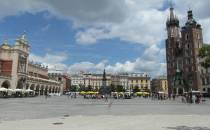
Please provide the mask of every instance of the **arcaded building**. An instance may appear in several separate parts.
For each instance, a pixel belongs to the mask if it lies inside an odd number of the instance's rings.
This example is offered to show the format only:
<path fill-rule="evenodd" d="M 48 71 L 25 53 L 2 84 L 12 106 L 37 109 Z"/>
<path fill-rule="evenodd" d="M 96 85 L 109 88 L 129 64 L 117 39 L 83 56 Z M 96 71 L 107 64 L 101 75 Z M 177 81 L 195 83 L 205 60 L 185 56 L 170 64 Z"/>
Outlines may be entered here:
<path fill-rule="evenodd" d="M 166 23 L 167 30 L 167 34 L 168 36 L 166 40 L 166 49 L 167 71 L 167 75 L 169 91 L 169 94 L 179 94 L 179 95 L 189 91 L 196 90 L 202 91 L 202 81 L 201 76 L 202 78 L 201 70 L 200 59 L 198 55 L 199 53 L 199 49 L 202 48 L 203 44 L 203 40 L 202 29 L 201 25 L 194 19 L 192 10 L 189 10 L 187 16 L 187 20 L 182 28 L 180 28 L 179 21 L 179 20 L 175 15 L 174 10 L 171 6 L 170 11 L 170 15 Z"/>
<path fill-rule="evenodd" d="M 29 62 L 29 49 L 30 47 L 27 40 L 26 41 L 25 35 L 22 35 L 21 37 L 17 39 L 13 47 L 6 42 L 4 42 L 0 47 L 0 87 L 2 87 L 12 89 L 28 89 L 35 90 L 37 95 L 42 95 L 45 93 L 51 93 L 51 92 L 55 93 L 59 93 L 62 89 L 60 85 L 60 82 L 54 80 L 50 80 L 48 77 L 48 69 L 47 67 L 40 64 Z"/>

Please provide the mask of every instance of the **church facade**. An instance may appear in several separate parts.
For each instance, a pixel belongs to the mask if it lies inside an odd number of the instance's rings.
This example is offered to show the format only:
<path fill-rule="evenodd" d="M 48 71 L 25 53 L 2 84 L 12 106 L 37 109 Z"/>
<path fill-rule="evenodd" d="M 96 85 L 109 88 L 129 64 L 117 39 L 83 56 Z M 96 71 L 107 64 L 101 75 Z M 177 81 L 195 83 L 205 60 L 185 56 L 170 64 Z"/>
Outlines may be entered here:
<path fill-rule="evenodd" d="M 180 28 L 179 21 L 175 14 L 172 6 L 170 9 L 170 15 L 166 23 L 167 30 L 166 49 L 167 74 L 168 84 L 169 90 L 169 94 L 175 94 L 180 95 L 184 93 L 184 92 L 193 91 L 203 91 L 202 74 L 202 68 L 200 62 L 199 53 L 199 49 L 203 47 L 204 46 L 203 39 L 202 28 L 200 24 L 194 19 L 192 10 L 187 11 L 187 20 L 184 26 Z"/>
<path fill-rule="evenodd" d="M 170 15 L 166 23 L 167 30 L 166 49 L 167 74 L 168 84 L 169 90 L 169 94 L 175 94 L 180 95 L 184 93 L 184 92 L 195 91 L 203 91 L 202 76 L 202 69 L 203 69 L 200 63 L 199 53 L 199 49 L 203 47 L 204 44 L 203 41 L 202 26 L 194 19 L 192 10 L 189 10 L 187 16 L 187 20 L 184 26 L 180 28 L 179 21 L 174 12 L 174 8 L 172 6 L 170 9 Z"/>
<path fill-rule="evenodd" d="M 0 47 L 0 88 L 15 89 L 22 89 L 27 90 L 25 89 L 30 89 L 35 91 L 37 95 L 43 95 L 46 93 L 58 93 L 62 92 L 63 88 L 61 87 L 61 83 L 57 81 L 49 79 L 48 74 L 48 69 L 47 67 L 37 63 L 29 62 L 29 49 L 30 47 L 27 40 L 26 41 L 25 35 L 22 35 L 21 37 L 17 39 L 13 47 L 6 42 L 4 42 Z"/>

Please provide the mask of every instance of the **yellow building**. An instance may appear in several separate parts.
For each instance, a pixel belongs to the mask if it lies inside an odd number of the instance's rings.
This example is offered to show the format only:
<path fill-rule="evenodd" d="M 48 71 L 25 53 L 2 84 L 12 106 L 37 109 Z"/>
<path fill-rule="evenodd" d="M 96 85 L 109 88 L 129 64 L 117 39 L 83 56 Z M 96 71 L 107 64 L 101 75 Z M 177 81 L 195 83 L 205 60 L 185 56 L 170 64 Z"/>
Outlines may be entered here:
<path fill-rule="evenodd" d="M 144 73 L 132 73 L 128 74 L 128 85 L 131 90 L 135 88 L 136 87 L 137 87 L 142 91 L 150 91 L 151 87 L 150 89 L 150 78 L 148 74 Z"/>
<path fill-rule="evenodd" d="M 152 87 L 152 92 L 158 93 L 159 92 L 165 92 L 163 93 L 168 94 L 168 84 L 167 77 L 165 76 L 160 76 L 152 80 L 152 84 L 151 87 L 152 85 L 151 89 Z"/>

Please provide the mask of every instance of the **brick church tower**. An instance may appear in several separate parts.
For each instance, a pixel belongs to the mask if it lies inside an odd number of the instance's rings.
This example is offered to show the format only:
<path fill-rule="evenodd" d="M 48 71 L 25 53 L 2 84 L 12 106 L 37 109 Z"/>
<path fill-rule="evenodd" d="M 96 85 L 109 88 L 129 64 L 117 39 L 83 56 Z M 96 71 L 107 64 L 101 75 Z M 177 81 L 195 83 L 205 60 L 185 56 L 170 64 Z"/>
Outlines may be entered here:
<path fill-rule="evenodd" d="M 186 22 L 184 27 L 182 27 L 180 32 L 179 22 L 178 18 L 175 16 L 173 7 L 171 7 L 170 10 L 170 15 L 166 23 L 168 37 L 166 40 L 166 49 L 167 71 L 167 75 L 169 90 L 169 94 L 182 94 L 185 92 L 193 90 L 197 90 L 201 91 L 202 84 L 201 83 L 200 69 L 201 67 L 199 63 L 198 50 L 203 46 L 203 42 L 202 29 L 200 24 L 199 24 L 194 20 L 192 10 L 188 10 L 188 17 L 187 22 Z"/>

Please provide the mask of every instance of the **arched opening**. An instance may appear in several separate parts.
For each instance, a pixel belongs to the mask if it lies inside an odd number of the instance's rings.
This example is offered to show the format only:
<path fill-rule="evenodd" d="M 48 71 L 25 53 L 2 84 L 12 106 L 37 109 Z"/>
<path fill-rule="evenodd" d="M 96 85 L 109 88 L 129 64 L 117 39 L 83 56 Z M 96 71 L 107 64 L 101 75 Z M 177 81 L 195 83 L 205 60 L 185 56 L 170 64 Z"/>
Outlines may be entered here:
<path fill-rule="evenodd" d="M 178 89 L 178 94 L 181 95 L 183 94 L 183 89 L 181 88 Z"/>
<path fill-rule="evenodd" d="M 35 88 L 35 84 L 33 84 L 30 86 L 30 90 L 34 90 Z"/>
<path fill-rule="evenodd" d="M 18 80 L 17 89 L 23 89 L 26 82 L 26 79 L 25 78 L 21 78 Z"/>
<path fill-rule="evenodd" d="M 55 87 L 53 87 L 52 92 L 53 93 L 55 93 Z"/>
<path fill-rule="evenodd" d="M 49 93 L 52 93 L 52 87 L 49 87 Z"/>
<path fill-rule="evenodd" d="M 55 89 L 55 93 L 59 92 L 58 91 L 57 86 Z"/>
<path fill-rule="evenodd" d="M 61 88 L 59 86 L 58 91 L 59 94 L 61 92 Z"/>
<path fill-rule="evenodd" d="M 48 86 L 46 86 L 45 89 L 45 95 L 49 94 L 48 93 Z"/>
<path fill-rule="evenodd" d="M 10 88 L 10 82 L 7 80 L 3 82 L 1 86 L 1 87 L 6 88 L 8 88 L 6 89 Z"/>
<path fill-rule="evenodd" d="M 29 89 L 29 85 L 30 86 L 27 82 L 26 87 L 26 89 Z"/>
<path fill-rule="evenodd" d="M 40 87 L 41 86 L 37 85 L 35 90 L 35 94 L 38 95 L 40 94 Z"/>
<path fill-rule="evenodd" d="M 41 86 L 40 95 L 44 95 L 44 86 L 43 85 Z"/>

